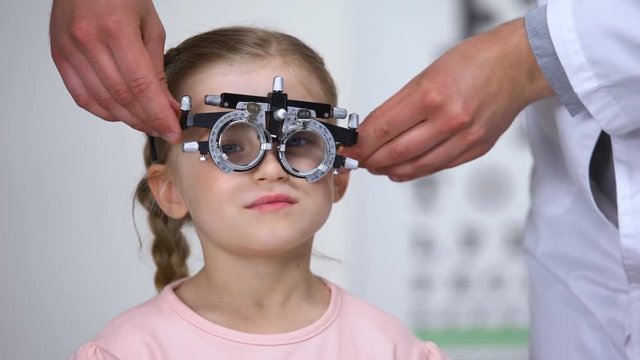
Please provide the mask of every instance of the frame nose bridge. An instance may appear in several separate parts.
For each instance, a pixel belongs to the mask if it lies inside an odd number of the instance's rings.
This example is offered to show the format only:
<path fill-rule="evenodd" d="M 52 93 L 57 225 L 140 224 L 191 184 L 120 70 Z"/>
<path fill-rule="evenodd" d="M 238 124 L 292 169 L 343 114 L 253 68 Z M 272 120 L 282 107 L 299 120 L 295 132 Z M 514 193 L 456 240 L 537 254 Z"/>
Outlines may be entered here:
<path fill-rule="evenodd" d="M 255 166 L 252 170 L 258 180 L 275 179 L 280 179 L 287 178 L 289 175 L 281 161 L 280 157 L 278 155 L 278 150 L 277 146 L 272 146 L 271 150 L 266 150 L 262 158 Z"/>

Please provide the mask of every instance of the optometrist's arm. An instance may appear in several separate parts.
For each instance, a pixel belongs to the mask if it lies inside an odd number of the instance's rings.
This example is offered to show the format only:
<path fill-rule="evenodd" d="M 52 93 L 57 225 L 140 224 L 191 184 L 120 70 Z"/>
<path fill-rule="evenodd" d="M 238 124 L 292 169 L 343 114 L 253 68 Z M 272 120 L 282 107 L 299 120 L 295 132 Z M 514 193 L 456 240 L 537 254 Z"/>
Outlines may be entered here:
<path fill-rule="evenodd" d="M 50 25 L 50 40 L 52 57 L 68 91 L 78 105 L 95 115 L 109 121 L 121 121 L 138 130 L 164 138 L 173 143 L 180 141 L 180 128 L 176 116 L 179 106 L 170 94 L 165 82 L 163 60 L 165 33 L 161 22 L 151 0 L 53 0 Z"/>
<path fill-rule="evenodd" d="M 361 165 L 373 173 L 388 175 L 393 181 L 407 181 L 467 162 L 486 153 L 509 126 L 520 111 L 529 104 L 540 99 L 553 96 L 554 92 L 544 76 L 529 45 L 523 19 L 517 19 L 457 44 L 419 74 L 398 92 L 367 116 L 360 128 L 358 145 L 344 150 L 344 154 L 359 160 Z"/>

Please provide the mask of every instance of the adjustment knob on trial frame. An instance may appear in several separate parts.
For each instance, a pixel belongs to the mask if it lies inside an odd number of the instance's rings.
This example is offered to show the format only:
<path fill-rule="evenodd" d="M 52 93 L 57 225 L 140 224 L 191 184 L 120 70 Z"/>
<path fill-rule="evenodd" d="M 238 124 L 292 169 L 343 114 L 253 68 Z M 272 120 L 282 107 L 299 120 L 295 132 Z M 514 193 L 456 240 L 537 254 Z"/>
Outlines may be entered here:
<path fill-rule="evenodd" d="M 284 109 L 279 109 L 273 112 L 273 118 L 278 121 L 283 121 L 285 120 L 287 115 L 287 111 Z"/>
<path fill-rule="evenodd" d="M 205 99 L 204 101 L 206 105 L 219 106 L 221 105 L 222 100 L 220 95 L 205 95 Z"/>

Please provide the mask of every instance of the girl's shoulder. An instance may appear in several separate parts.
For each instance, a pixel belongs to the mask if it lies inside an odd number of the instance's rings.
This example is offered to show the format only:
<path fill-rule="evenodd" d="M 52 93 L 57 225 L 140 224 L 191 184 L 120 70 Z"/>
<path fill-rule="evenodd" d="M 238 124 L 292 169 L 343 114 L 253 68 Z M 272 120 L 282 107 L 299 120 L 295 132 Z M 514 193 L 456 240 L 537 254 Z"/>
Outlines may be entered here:
<path fill-rule="evenodd" d="M 122 338 L 134 338 L 148 334 L 153 330 L 156 329 L 158 324 L 168 322 L 175 316 L 166 302 L 164 291 L 147 301 L 123 312 L 107 323 L 103 329 L 98 334 L 96 338 L 105 341 L 111 340 L 113 337 Z"/>
<path fill-rule="evenodd" d="M 107 323 L 91 341 L 83 345 L 77 350 L 72 359 L 99 359 L 148 358 L 135 353 L 141 351 L 148 352 L 148 346 L 153 344 L 160 343 L 173 336 L 172 324 L 181 324 L 180 318 L 172 309 L 169 289 L 165 288 L 161 293 L 147 301 L 123 312 Z M 146 347 L 138 346 L 145 343 Z"/>
<path fill-rule="evenodd" d="M 388 336 L 391 334 L 397 334 L 397 336 L 413 336 L 411 330 L 401 321 L 393 315 L 370 303 L 350 293 L 346 290 L 334 284 L 330 285 L 340 293 L 341 310 L 340 315 L 340 320 L 357 327 L 369 329 L 372 333 L 380 331 Z"/>
<path fill-rule="evenodd" d="M 380 352 L 393 351 L 393 359 L 447 360 L 446 355 L 440 351 L 436 344 L 418 339 L 411 329 L 395 316 L 368 302 L 351 294 L 347 291 L 332 283 L 331 288 L 340 293 L 340 312 L 335 321 L 335 326 L 344 334 L 354 334 L 354 341 L 367 343 L 371 348 L 379 348 Z"/>

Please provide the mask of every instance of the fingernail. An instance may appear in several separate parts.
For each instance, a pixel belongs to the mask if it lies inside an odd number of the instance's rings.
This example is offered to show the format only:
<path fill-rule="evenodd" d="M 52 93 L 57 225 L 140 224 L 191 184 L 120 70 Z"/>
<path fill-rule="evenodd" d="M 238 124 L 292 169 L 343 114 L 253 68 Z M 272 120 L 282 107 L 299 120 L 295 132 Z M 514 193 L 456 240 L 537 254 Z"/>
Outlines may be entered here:
<path fill-rule="evenodd" d="M 162 136 L 164 140 L 165 140 L 170 143 L 175 144 L 179 140 L 180 136 L 180 134 L 176 133 L 167 133 Z"/>

